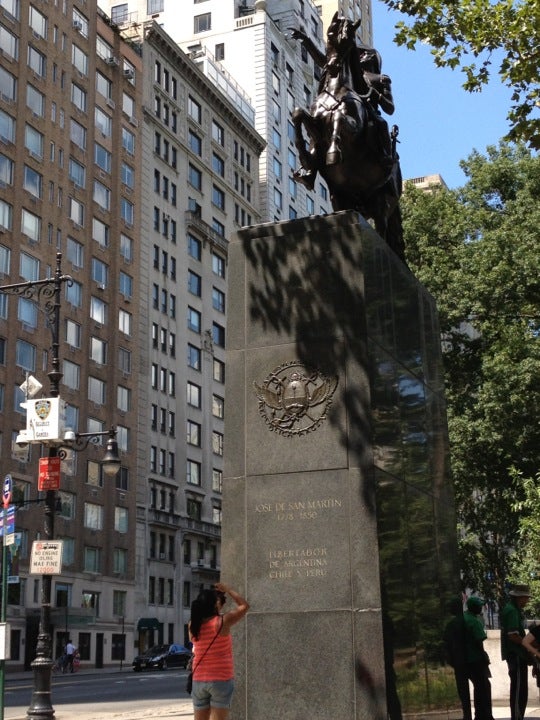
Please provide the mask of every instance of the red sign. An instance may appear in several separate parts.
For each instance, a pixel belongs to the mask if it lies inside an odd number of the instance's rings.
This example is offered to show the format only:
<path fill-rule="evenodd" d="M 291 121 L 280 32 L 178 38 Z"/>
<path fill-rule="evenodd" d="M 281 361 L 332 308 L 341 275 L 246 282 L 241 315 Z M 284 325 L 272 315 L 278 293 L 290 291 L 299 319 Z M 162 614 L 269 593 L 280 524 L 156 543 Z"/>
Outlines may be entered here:
<path fill-rule="evenodd" d="M 38 491 L 57 490 L 60 488 L 60 471 L 61 459 L 58 457 L 46 457 L 39 460 Z"/>

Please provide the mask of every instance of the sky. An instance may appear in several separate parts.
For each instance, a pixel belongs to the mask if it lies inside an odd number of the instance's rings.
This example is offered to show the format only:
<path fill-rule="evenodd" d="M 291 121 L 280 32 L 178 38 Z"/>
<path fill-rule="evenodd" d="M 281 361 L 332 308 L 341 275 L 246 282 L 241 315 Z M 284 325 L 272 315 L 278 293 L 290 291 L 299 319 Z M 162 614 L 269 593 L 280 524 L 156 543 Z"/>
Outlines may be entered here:
<path fill-rule="evenodd" d="M 401 16 L 395 11 L 391 11 L 379 0 L 373 0 L 373 23 L 374 45 L 382 56 L 383 70 L 392 80 L 392 90 L 396 109 L 393 117 L 384 116 L 390 125 L 399 125 L 399 152 L 404 179 L 439 173 L 451 189 L 464 185 L 467 179 L 458 164 L 475 149 L 483 153 L 488 145 L 496 145 L 508 131 L 509 127 L 506 117 L 510 104 L 511 91 L 495 77 L 481 93 L 468 93 L 461 86 L 465 78 L 461 71 L 435 67 L 428 47 L 417 45 L 415 52 L 393 44 L 394 26 Z"/>

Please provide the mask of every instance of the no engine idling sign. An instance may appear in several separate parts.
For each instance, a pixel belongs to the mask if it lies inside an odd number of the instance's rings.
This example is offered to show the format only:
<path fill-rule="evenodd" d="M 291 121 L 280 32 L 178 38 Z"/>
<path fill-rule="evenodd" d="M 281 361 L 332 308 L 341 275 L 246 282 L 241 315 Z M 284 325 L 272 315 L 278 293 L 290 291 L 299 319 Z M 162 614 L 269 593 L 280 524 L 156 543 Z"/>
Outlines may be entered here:
<path fill-rule="evenodd" d="M 59 540 L 44 541 L 41 540 L 33 542 L 32 546 L 30 570 L 30 574 L 47 574 L 56 575 L 61 574 L 62 564 L 62 551 L 63 541 Z"/>

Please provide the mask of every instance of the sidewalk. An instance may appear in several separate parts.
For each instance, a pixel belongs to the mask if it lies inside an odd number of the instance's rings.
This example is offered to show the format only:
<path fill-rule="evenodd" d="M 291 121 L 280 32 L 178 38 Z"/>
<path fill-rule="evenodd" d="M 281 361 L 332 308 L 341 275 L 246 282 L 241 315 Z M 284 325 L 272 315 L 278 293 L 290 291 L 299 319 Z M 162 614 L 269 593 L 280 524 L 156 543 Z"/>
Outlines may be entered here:
<path fill-rule="evenodd" d="M 499 720 L 510 720 L 509 697 L 509 680 L 507 666 L 500 658 L 500 630 L 487 630 L 488 638 L 484 645 L 491 660 L 490 668 L 492 675 L 491 681 L 492 689 L 493 717 Z M 528 718 L 540 720 L 540 691 L 529 669 L 529 697 L 526 716 Z"/>
<path fill-rule="evenodd" d="M 153 707 L 140 710 L 135 707 L 126 711 L 126 703 L 110 703 L 105 707 L 99 704 L 94 706 L 62 705 L 55 707 L 55 720 L 127 720 L 150 720 L 159 718 L 159 720 L 193 720 L 193 712 L 191 700 L 184 698 L 177 701 L 170 701 L 163 705 L 157 704 Z M 509 699 L 509 681 L 506 664 L 500 658 L 499 630 L 488 630 L 488 639 L 484 646 L 491 659 L 493 716 L 497 720 L 510 720 Z M 529 700 L 526 715 L 527 720 L 540 720 L 540 692 L 531 673 L 529 673 Z M 459 713 L 443 713 L 432 712 L 416 715 L 414 720 L 449 720 L 460 717 Z M 5 708 L 4 720 L 26 720 L 26 708 Z M 119 672 L 118 668 L 98 670 L 87 670 L 84 672 L 100 673 Z M 363 718 L 360 720 L 371 720 L 371 718 Z M 29 677 L 26 672 L 23 677 Z M 408 720 L 406 714 L 403 720 Z"/>

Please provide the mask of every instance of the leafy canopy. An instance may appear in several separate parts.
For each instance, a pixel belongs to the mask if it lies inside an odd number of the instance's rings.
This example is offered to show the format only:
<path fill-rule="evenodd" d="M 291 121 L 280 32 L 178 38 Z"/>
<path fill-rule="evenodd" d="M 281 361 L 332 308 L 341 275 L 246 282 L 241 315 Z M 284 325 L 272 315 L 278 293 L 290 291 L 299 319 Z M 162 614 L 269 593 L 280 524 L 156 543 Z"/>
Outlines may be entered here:
<path fill-rule="evenodd" d="M 435 65 L 461 69 L 465 76 L 463 87 L 469 91 L 477 91 L 488 82 L 492 73 L 492 62 L 498 66 L 496 71 L 503 83 L 512 89 L 512 104 L 507 116 L 510 124 L 507 140 L 527 142 L 534 149 L 540 149 L 540 3 L 536 0 L 384 0 L 385 4 L 409 17 L 411 22 L 401 20 L 396 25 L 397 33 L 395 39 L 398 44 L 414 49 L 418 41 L 431 46 Z"/>
<path fill-rule="evenodd" d="M 462 164 L 468 181 L 463 188 L 453 191 L 442 189 L 426 194 L 408 185 L 401 204 L 409 267 L 437 300 L 442 330 L 452 467 L 460 529 L 461 566 L 465 583 L 489 598 L 500 599 L 512 570 L 510 552 L 518 540 L 520 513 L 517 503 L 525 497 L 522 477 L 534 477 L 540 465 L 540 243 L 540 160 L 522 145 L 503 144 L 488 148 L 485 156 L 475 151 Z"/>

